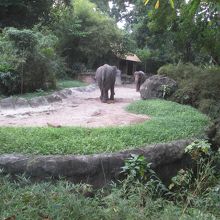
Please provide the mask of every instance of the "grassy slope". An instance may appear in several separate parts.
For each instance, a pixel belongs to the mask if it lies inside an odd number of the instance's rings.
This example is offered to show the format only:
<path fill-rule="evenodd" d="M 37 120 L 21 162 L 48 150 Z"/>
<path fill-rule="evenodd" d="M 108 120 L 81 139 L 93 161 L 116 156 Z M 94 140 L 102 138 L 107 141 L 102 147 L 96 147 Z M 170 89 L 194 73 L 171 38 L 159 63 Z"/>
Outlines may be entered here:
<path fill-rule="evenodd" d="M 128 108 L 129 111 L 150 115 L 152 118 L 144 123 L 137 125 L 114 128 L 104 128 L 92 129 L 75 127 L 55 128 L 0 128 L 0 153 L 11 153 L 15 152 L 20 153 L 45 154 L 89 154 L 101 152 L 112 152 L 124 149 L 131 148 L 147 144 L 162 142 L 191 137 L 202 133 L 204 127 L 208 124 L 209 120 L 206 116 L 200 113 L 196 110 L 188 106 L 184 106 L 176 103 L 162 100 L 149 100 L 147 101 L 139 101 L 132 104 Z"/>

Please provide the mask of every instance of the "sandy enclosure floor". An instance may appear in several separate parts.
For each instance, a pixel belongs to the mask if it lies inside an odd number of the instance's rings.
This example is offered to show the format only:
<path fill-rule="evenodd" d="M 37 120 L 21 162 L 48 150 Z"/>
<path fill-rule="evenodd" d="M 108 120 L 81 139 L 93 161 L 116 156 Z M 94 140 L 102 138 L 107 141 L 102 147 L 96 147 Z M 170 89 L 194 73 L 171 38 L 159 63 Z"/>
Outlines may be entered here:
<path fill-rule="evenodd" d="M 29 126 L 33 127 L 40 126 L 72 126 L 95 127 L 118 126 L 140 123 L 144 121 L 149 119 L 149 117 L 145 115 L 138 115 L 126 112 L 125 107 L 130 103 L 136 100 L 140 100 L 140 94 L 135 91 L 135 85 L 130 85 L 128 86 L 121 86 L 115 88 L 115 101 L 112 103 L 101 103 L 99 99 L 100 93 L 98 88 L 94 91 L 90 92 L 86 92 L 74 91 L 72 95 L 65 99 L 61 102 L 54 103 L 47 106 L 43 106 L 35 108 L 26 108 L 15 110 L 0 110 L 0 126 Z"/>

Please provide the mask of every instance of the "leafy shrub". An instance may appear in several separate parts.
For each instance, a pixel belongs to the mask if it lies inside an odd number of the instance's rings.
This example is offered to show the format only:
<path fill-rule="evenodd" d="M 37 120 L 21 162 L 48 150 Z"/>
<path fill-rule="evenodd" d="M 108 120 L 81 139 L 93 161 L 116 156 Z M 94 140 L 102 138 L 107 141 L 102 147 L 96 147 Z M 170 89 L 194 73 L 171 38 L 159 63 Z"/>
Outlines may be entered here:
<path fill-rule="evenodd" d="M 58 59 L 54 49 L 55 49 L 56 42 L 57 38 L 53 35 L 49 33 L 42 33 L 36 30 L 32 30 L 26 29 L 20 30 L 13 28 L 9 28 L 4 30 L 2 35 L 0 39 L 0 52 L 1 50 L 0 60 L 1 84 L 4 88 L 1 89 L 1 92 L 8 95 L 8 94 L 21 93 L 35 91 L 38 89 L 47 89 L 56 87 L 55 75 L 57 67 L 55 64 Z"/>
<path fill-rule="evenodd" d="M 69 76 L 72 78 L 76 77 L 77 75 L 81 73 L 86 72 L 87 68 L 86 68 L 85 64 L 78 62 L 77 62 L 73 64 L 71 70 L 71 72 L 69 72 Z"/>
<path fill-rule="evenodd" d="M 11 70 L 11 65 L 10 67 L 9 63 L 0 63 L 0 72 L 4 73 Z"/>
<path fill-rule="evenodd" d="M 24 50 L 33 51 L 38 42 L 37 41 L 37 37 L 30 29 L 26 29 L 20 30 L 13 28 L 8 28 L 10 29 L 6 30 L 6 36 L 8 36 L 9 40 L 13 42 L 15 47 L 20 51 L 26 51 Z"/>
<path fill-rule="evenodd" d="M 145 181 L 149 178 L 152 173 L 150 168 L 151 164 L 147 162 L 144 156 L 142 155 L 131 154 L 131 157 L 125 160 L 125 164 L 122 168 L 122 173 L 123 173 L 130 176 L 132 180 L 134 179 L 138 180 L 137 179 L 141 181 Z"/>
<path fill-rule="evenodd" d="M 178 82 L 180 83 L 183 80 L 187 80 L 190 78 L 194 78 L 194 76 L 198 76 L 201 74 L 202 70 L 198 67 L 194 66 L 194 65 L 189 63 L 187 64 L 180 63 L 177 65 L 169 64 L 165 65 L 160 68 L 159 67 L 158 74 L 161 75 L 165 75 L 170 77 L 174 79 Z"/>
<path fill-rule="evenodd" d="M 211 146 L 206 140 L 196 140 L 185 148 L 185 152 L 191 157 L 195 164 L 191 169 L 182 169 L 178 171 L 177 175 L 172 178 L 168 188 L 165 186 L 146 162 L 144 157 L 140 155 L 133 155 L 125 161 L 125 166 L 121 168 L 129 175 L 123 182 L 122 186 L 124 199 L 133 198 L 138 195 L 139 201 L 136 201 L 143 207 L 149 202 L 147 198 L 150 198 L 157 201 L 160 200 L 172 202 L 180 209 L 179 212 L 180 218 L 187 215 L 186 219 L 216 219 L 215 217 L 220 215 L 218 207 L 220 203 L 218 179 L 219 172 L 216 166 L 220 157 L 220 151 L 216 152 L 212 151 Z M 145 173 L 149 173 L 148 178 L 143 178 Z M 198 211 L 202 209 L 204 211 Z M 176 208 L 174 212 L 177 212 Z"/>
<path fill-rule="evenodd" d="M 18 73 L 14 72 L 0 72 L 0 93 L 4 94 L 9 95 L 16 93 L 18 93 L 20 88 L 21 81 L 20 76 Z"/>
<path fill-rule="evenodd" d="M 158 74 L 165 75 L 170 77 L 177 81 L 179 87 L 177 91 L 172 95 L 171 100 L 176 101 L 182 104 L 189 104 L 214 118 L 220 113 L 220 67 L 208 67 L 200 68 L 202 67 L 197 67 L 191 64 L 182 64 L 174 65 L 169 64 L 162 67 L 158 70 Z"/>
<path fill-rule="evenodd" d="M 218 118 L 220 114 L 220 101 L 216 102 L 216 100 L 212 99 L 210 99 L 206 98 L 208 99 L 203 99 L 199 102 L 198 107 L 198 109 L 205 113 L 214 118 Z"/>

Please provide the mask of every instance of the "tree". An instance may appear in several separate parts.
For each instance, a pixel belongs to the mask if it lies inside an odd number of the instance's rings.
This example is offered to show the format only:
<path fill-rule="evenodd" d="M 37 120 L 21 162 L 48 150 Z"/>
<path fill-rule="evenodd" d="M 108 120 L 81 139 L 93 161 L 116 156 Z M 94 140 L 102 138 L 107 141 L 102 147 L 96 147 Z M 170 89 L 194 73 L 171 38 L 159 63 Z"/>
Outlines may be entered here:
<path fill-rule="evenodd" d="M 60 7 L 53 9 L 53 14 L 52 16 L 54 21 L 52 24 L 52 28 L 54 32 L 55 32 L 59 39 L 59 43 L 58 48 L 62 56 L 65 57 L 69 67 L 72 68 L 76 64 L 85 64 L 89 68 L 95 68 L 100 65 L 106 62 L 112 62 L 116 54 L 121 52 L 124 48 L 124 44 L 125 37 L 122 30 L 119 30 L 114 20 L 107 15 L 100 11 L 95 4 L 87 0 L 76 0 L 71 2 L 71 7 L 68 8 Z"/>
<path fill-rule="evenodd" d="M 61 4 L 68 5 L 70 0 L 41 0 L 33 1 L 27 0 L 1 0 L 0 3 L 0 28 L 3 28 L 8 26 L 19 27 L 31 27 L 35 24 L 41 21 L 43 22 L 47 22 L 49 18 L 49 14 L 52 7 L 56 4 L 63 5 Z"/>
<path fill-rule="evenodd" d="M 56 84 L 55 79 L 56 68 L 54 64 L 55 56 L 54 46 L 57 40 L 55 36 L 48 33 L 45 35 L 37 31 L 28 29 L 19 30 L 15 28 L 8 28 L 3 31 L 2 37 L 0 39 L 0 78 L 1 92 L 8 94 L 21 93 L 27 92 L 34 91 L 38 89 L 45 89 L 54 88 Z"/>
<path fill-rule="evenodd" d="M 135 10 L 141 11 L 135 15 L 136 17 L 132 25 L 133 35 L 136 40 L 140 48 L 149 48 L 151 52 L 151 57 L 154 57 L 154 60 L 159 60 L 163 62 L 177 62 L 181 60 L 185 62 L 204 63 L 212 62 L 219 65 L 219 40 L 218 42 L 219 35 L 218 18 L 217 5 L 213 2 L 205 3 L 207 2 L 199 1 L 198 7 L 194 1 L 188 4 L 183 0 L 176 0 L 174 9 L 165 1 L 161 2 L 160 7 L 156 10 L 151 8 L 149 4 L 144 8 L 142 2 L 142 10 L 138 4 Z M 194 5 L 194 9 L 192 9 L 192 5 Z"/>

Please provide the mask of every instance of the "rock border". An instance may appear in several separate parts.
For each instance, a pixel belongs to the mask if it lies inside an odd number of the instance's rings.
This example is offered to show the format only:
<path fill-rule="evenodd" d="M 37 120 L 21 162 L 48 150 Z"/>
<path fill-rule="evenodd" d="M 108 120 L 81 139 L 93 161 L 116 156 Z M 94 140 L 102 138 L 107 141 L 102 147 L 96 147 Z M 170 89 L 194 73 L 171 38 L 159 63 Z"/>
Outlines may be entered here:
<path fill-rule="evenodd" d="M 96 85 L 94 84 L 86 86 L 82 87 L 78 87 L 68 88 L 62 90 L 56 91 L 50 95 L 44 96 L 35 97 L 31 99 L 22 98 L 18 97 L 13 97 L 13 96 L 6 98 L 0 100 L 0 110 L 18 109 L 21 108 L 35 108 L 41 106 L 45 106 L 55 102 L 62 102 L 62 100 L 67 98 L 69 96 L 73 95 L 75 91 L 84 92 L 90 92 L 95 90 L 96 89 Z"/>
<path fill-rule="evenodd" d="M 100 154 L 80 156 L 72 155 L 51 155 L 45 156 L 33 155 L 11 154 L 6 154 L 0 155 L 0 169 L 3 169 L 3 173 L 9 173 L 13 175 L 25 174 L 35 180 L 56 179 L 62 177 L 75 183 L 85 183 L 93 185 L 96 188 L 102 187 L 110 183 L 110 182 L 120 178 L 120 174 L 121 168 L 124 164 L 124 160 L 132 154 L 140 154 L 144 155 L 148 162 L 152 162 L 152 167 L 164 182 L 169 182 L 170 178 L 176 174 L 179 169 L 189 166 L 191 162 L 184 152 L 185 147 L 190 144 L 193 140 L 179 140 L 168 143 L 155 144 L 135 149 L 109 154 Z"/>

